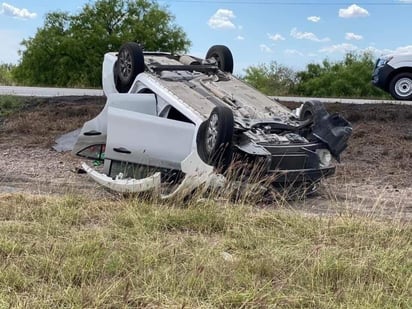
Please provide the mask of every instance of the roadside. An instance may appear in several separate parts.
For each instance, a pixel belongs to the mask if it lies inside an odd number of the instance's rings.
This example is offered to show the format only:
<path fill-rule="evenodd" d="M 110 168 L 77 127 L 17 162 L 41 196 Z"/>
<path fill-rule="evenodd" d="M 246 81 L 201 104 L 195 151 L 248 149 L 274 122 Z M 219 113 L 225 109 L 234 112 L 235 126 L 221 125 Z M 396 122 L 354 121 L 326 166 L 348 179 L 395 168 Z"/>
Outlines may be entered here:
<path fill-rule="evenodd" d="M 345 104 L 326 104 L 327 109 L 331 112 L 340 112 L 353 124 L 354 132 L 348 148 L 342 156 L 342 163 L 338 164 L 336 175 L 324 182 L 315 196 L 303 201 L 288 203 L 288 207 L 311 214 L 323 214 L 338 213 L 350 210 L 368 214 L 373 213 L 391 217 L 400 216 L 407 220 L 412 219 L 412 201 L 406 197 L 412 196 L 412 107 L 404 105 L 376 104 L 361 105 Z M 5 119 L 0 126 L 0 153 L 2 157 L 0 164 L 0 192 L 24 192 L 38 194 L 78 194 L 99 198 L 118 199 L 118 195 L 101 189 L 85 175 L 76 173 L 81 161 L 69 153 L 56 153 L 51 147 L 57 137 L 80 127 L 86 121 L 97 115 L 104 105 L 105 101 L 104 97 L 58 97 L 56 98 L 36 98 L 21 111 Z M 289 107 L 296 107 L 297 103 L 284 103 Z M 268 207 L 277 206 L 273 204 Z"/>

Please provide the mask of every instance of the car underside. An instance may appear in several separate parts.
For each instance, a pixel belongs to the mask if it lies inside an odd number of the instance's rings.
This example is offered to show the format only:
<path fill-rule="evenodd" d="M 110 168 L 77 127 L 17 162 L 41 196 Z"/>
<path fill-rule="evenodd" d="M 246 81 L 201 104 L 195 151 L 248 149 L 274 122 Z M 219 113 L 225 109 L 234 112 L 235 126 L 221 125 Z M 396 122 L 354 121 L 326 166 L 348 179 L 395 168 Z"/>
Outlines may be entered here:
<path fill-rule="evenodd" d="M 118 53 L 106 53 L 103 65 L 103 89 L 107 98 L 106 106 L 97 117 L 85 123 L 73 148 L 73 154 L 102 162 L 100 170 L 83 165 L 88 174 L 102 185 L 119 192 L 137 192 L 167 187 L 162 193 L 162 197 L 169 197 L 185 190 L 189 192 L 201 185 L 219 185 L 228 181 L 255 182 L 265 178 L 275 187 L 308 187 L 333 174 L 336 168 L 331 162 L 333 157 L 339 161 L 340 155 L 345 148 L 352 131 L 351 124 L 338 114 L 329 114 L 319 101 L 309 101 L 293 111 L 272 100 L 249 85 L 232 75 L 233 67 L 233 56 L 226 46 L 216 45 L 210 48 L 204 59 L 191 56 L 156 52 L 144 52 L 137 43 L 125 43 Z"/>

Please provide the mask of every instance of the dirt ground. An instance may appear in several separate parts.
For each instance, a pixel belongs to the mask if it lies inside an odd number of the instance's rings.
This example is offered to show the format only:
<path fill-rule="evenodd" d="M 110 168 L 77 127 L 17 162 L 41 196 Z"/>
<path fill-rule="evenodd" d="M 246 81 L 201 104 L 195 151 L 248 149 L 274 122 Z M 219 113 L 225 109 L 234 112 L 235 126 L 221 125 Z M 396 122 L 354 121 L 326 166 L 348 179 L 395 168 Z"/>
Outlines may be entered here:
<path fill-rule="evenodd" d="M 409 221 L 412 220 L 412 106 L 380 104 L 357 105 L 347 104 L 325 104 L 329 112 L 339 112 L 352 123 L 354 131 L 347 149 L 343 154 L 336 175 L 324 181 L 315 196 L 295 202 L 282 203 L 282 207 L 288 207 L 294 210 L 316 215 L 342 214 L 355 212 L 366 215 L 376 215 Z M 57 97 L 55 98 L 28 98 L 28 107 L 20 112 L 0 121 L 0 193 L 23 192 L 38 194 L 83 194 L 89 197 L 116 199 L 123 198 L 100 187 L 83 174 L 77 173 L 81 160 L 68 153 L 59 153 L 51 149 L 55 139 L 65 133 L 81 127 L 84 122 L 94 117 L 104 107 L 105 99 L 101 97 Z M 279 203 L 274 200 L 272 207 L 279 207 Z M 298 104 L 288 103 L 287 106 L 293 108 Z"/>

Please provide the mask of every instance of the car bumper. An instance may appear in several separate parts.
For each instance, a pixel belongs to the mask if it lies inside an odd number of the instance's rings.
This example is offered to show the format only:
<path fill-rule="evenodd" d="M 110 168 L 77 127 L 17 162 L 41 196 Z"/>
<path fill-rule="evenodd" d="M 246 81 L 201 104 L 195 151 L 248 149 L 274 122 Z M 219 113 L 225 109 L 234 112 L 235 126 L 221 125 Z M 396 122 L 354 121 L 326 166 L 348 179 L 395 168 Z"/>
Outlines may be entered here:
<path fill-rule="evenodd" d="M 395 70 L 390 65 L 386 64 L 384 66 L 380 67 L 375 67 L 374 71 L 372 75 L 372 83 L 373 85 L 386 91 L 388 90 L 388 85 L 390 81 L 390 77 L 392 73 Z"/>
<path fill-rule="evenodd" d="M 329 177 L 335 173 L 335 167 L 334 166 L 330 167 L 315 169 L 293 170 L 285 170 L 273 171 L 269 173 L 273 176 L 274 181 L 272 183 L 275 185 L 279 185 L 283 186 L 290 185 L 299 185 L 305 183 L 315 183 L 319 182 L 322 178 Z"/>
<path fill-rule="evenodd" d="M 83 162 L 82 165 L 83 170 L 95 181 L 101 185 L 111 190 L 122 193 L 142 192 L 151 190 L 160 187 L 160 173 L 157 173 L 151 176 L 144 179 L 123 179 L 118 177 L 114 179 L 96 171 L 89 166 Z"/>

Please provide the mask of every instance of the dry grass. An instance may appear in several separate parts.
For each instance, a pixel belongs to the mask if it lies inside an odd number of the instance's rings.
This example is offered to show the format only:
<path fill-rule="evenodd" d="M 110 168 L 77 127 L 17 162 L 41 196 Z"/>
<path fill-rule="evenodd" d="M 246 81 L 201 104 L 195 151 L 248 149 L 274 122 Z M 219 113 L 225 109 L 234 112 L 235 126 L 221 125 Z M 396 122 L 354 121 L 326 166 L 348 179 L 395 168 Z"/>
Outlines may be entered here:
<path fill-rule="evenodd" d="M 14 143 L 23 144 L 26 146 L 38 146 L 40 145 L 48 147 L 53 144 L 55 138 L 64 133 L 80 128 L 84 123 L 97 115 L 103 107 L 104 101 L 103 97 L 92 97 L 88 99 L 81 97 L 43 98 L 27 99 L 26 104 L 22 98 L 12 97 L 21 102 L 20 108 L 8 109 L 8 116 L 4 124 L 0 128 L 2 132 L 0 139 L 0 143 Z M 0 104 L 5 97 L 0 96 Z"/>
<path fill-rule="evenodd" d="M 328 180 L 327 191 L 317 198 L 291 203 L 282 194 L 273 196 L 270 205 L 256 204 L 260 191 L 259 186 L 241 191 L 233 184 L 223 190 L 220 200 L 195 198 L 185 203 L 177 200 L 169 203 L 140 197 L 112 201 L 72 195 L 56 197 L 13 194 L 0 194 L 0 308 L 134 308 L 139 307 L 220 308 L 412 308 L 411 286 L 412 274 L 412 227 L 400 211 L 409 199 L 411 156 L 410 109 L 384 113 L 377 107 L 341 107 L 355 126 L 355 132 L 336 177 Z M 14 149 L 14 145 L 49 145 L 58 135 L 80 126 L 102 108 L 103 100 L 79 104 L 61 99 L 57 102 L 38 102 L 35 109 L 22 111 L 11 115 L 0 129 L 0 145 Z M 17 162 L 15 166 L 24 166 L 18 171 L 26 171 L 28 165 L 37 173 L 39 166 L 37 157 L 30 165 Z M 388 195 L 387 185 L 392 185 L 394 195 Z M 231 204 L 227 196 L 235 197 L 237 204 Z M 80 192 L 79 183 L 69 191 Z"/>
<path fill-rule="evenodd" d="M 322 218 L 311 218 L 281 208 L 259 209 L 252 205 L 235 205 L 204 200 L 193 201 L 183 206 L 178 200 L 169 204 L 139 199 L 128 199 L 115 202 L 100 200 L 93 201 L 77 196 L 51 197 L 8 194 L 0 196 L 0 307 L 27 308 L 83 307 L 92 308 L 160 307 L 199 308 L 265 308 L 269 307 L 298 308 L 407 308 L 412 306 L 411 290 L 412 270 L 412 227 L 407 224 L 357 217 L 352 214 Z"/>

